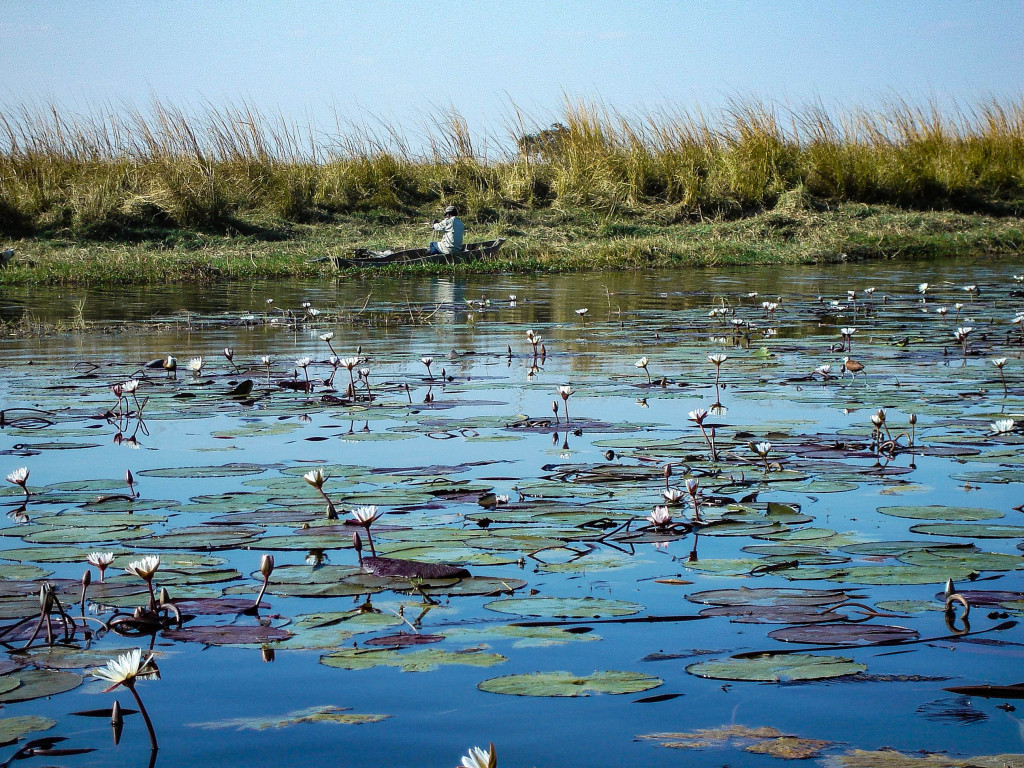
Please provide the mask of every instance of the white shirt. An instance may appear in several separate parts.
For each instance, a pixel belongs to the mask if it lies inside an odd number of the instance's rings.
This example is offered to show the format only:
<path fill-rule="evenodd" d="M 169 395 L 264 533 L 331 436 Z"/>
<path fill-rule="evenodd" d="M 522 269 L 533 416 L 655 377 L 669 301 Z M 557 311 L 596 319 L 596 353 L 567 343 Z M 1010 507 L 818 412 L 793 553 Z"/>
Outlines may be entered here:
<path fill-rule="evenodd" d="M 464 226 L 463 222 L 456 216 L 450 216 L 433 225 L 432 228 L 436 231 L 443 234 L 438 242 L 438 246 L 442 253 L 446 254 L 450 254 L 461 251 L 463 246 Z"/>

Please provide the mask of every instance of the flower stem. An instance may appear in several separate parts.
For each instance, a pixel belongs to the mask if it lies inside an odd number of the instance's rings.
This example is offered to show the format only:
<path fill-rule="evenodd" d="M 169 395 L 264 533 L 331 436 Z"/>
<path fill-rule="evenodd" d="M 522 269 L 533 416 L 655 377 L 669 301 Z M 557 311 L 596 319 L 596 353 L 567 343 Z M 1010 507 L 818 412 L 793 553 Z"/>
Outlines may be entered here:
<path fill-rule="evenodd" d="M 132 694 L 144 719 L 148 731 L 152 749 L 154 752 L 159 749 L 154 727 L 147 710 L 135 688 L 134 680 L 128 681 L 124 684 Z"/>

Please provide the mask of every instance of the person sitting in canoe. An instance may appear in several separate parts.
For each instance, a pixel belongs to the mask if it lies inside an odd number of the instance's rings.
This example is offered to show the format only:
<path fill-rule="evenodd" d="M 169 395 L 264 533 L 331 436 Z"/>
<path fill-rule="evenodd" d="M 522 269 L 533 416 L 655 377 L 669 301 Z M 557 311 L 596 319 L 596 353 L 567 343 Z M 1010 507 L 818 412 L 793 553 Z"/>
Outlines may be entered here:
<path fill-rule="evenodd" d="M 432 224 L 432 229 L 440 234 L 440 240 L 436 242 L 431 242 L 429 248 L 429 254 L 456 254 L 461 252 L 463 244 L 464 224 L 457 216 L 457 208 L 451 205 L 444 209 L 445 218 L 439 221 L 435 220 Z"/>

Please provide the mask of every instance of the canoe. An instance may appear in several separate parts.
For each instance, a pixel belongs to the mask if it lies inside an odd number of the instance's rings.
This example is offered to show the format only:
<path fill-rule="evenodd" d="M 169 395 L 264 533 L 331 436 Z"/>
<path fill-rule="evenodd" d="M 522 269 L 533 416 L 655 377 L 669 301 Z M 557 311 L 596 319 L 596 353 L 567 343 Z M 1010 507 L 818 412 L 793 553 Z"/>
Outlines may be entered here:
<path fill-rule="evenodd" d="M 460 252 L 451 254 L 429 254 L 429 248 L 419 248 L 394 251 L 372 251 L 365 249 L 357 249 L 352 257 L 330 256 L 331 260 L 337 268 L 378 266 L 396 264 L 430 264 L 434 263 L 451 264 L 490 257 L 498 251 L 506 239 L 494 240 L 465 244 Z"/>

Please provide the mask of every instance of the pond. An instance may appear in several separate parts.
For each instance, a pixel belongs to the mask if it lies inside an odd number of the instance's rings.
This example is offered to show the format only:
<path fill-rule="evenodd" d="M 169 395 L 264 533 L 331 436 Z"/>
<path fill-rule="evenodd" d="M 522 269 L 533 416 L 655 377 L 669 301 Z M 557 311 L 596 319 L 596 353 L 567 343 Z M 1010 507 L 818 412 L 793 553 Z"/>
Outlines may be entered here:
<path fill-rule="evenodd" d="M 762 767 L 793 756 L 829 760 L 831 765 L 915 765 L 922 752 L 944 752 L 928 765 L 968 765 L 967 757 L 1024 752 L 1017 701 L 1022 681 L 1024 407 L 1022 264 L 977 259 L 967 262 L 549 276 L 489 276 L 126 289 L 13 289 L 0 299 L 0 318 L 78 329 L 2 340 L 0 448 L 6 463 L 0 543 L 0 736 L 5 760 L 32 742 L 82 753 L 33 758 L 32 764 L 454 766 L 471 747 L 494 743 L 502 766 L 723 764 Z M 151 718 L 157 753 L 129 685 L 111 689 L 94 671 L 134 649 L 153 653 L 161 678 L 130 680 Z M 119 745 L 112 741 L 110 709 L 116 700 L 126 713 Z M 104 573 L 86 560 L 93 553 L 113 553 Z"/>

